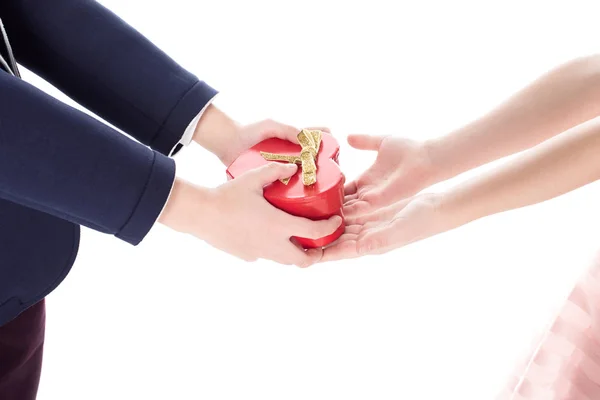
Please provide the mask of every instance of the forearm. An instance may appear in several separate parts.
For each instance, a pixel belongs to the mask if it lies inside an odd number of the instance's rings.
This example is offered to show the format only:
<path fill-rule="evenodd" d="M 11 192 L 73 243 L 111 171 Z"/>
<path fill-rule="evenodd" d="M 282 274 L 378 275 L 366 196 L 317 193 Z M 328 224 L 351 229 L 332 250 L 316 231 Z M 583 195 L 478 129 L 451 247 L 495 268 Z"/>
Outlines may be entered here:
<path fill-rule="evenodd" d="M 512 162 L 488 172 L 459 185 L 441 196 L 441 212 L 456 226 L 490 215 L 542 202 L 558 196 L 600 179 L 600 164 L 598 156 L 600 152 L 600 117 L 578 126 L 524 153 Z"/>
<path fill-rule="evenodd" d="M 434 168 L 435 181 L 439 182 L 453 177 L 471 169 L 532 147 L 568 129 L 600 115 L 600 56 L 591 56 L 571 61 L 547 73 L 481 118 L 445 136 L 431 141 L 426 144 Z"/>
<path fill-rule="evenodd" d="M 166 155 L 170 154 L 181 138 L 187 126 L 203 107 L 214 97 L 216 91 L 180 66 L 137 31 L 94 0 L 69 0 L 37 1 L 7 0 L 0 3 L 0 14 L 5 23 L 18 61 L 51 83 L 80 104 L 141 142 Z"/>
<path fill-rule="evenodd" d="M 193 136 L 193 140 L 214 154 L 227 166 L 231 164 L 240 154 L 260 142 L 270 138 L 277 138 L 297 142 L 297 137 L 299 130 L 295 127 L 287 125 L 271 120 L 266 120 L 247 125 L 241 125 L 227 115 L 212 104 L 202 114 Z"/>
<path fill-rule="evenodd" d="M 154 223 L 166 201 L 175 175 L 175 166 L 172 160 L 128 138 L 93 118 L 60 102 L 21 80 L 0 71 L 0 118 L 2 125 L 0 132 L 0 198 L 103 232 L 113 234 L 130 243 L 137 244 L 144 238 Z"/>
<path fill-rule="evenodd" d="M 194 132 L 193 141 L 197 143 L 209 151 L 221 158 L 224 151 L 224 145 L 231 145 L 237 141 L 236 136 L 240 127 L 238 123 L 214 105 L 210 104 L 203 113 Z"/>

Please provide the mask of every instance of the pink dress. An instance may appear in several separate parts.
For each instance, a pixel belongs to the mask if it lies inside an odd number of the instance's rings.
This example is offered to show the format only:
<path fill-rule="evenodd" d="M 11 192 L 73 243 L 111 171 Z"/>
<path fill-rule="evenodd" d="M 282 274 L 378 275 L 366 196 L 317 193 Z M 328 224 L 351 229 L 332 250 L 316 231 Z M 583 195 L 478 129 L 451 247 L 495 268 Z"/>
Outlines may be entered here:
<path fill-rule="evenodd" d="M 497 400 L 600 400 L 600 252 L 592 266 L 577 284 L 560 312 L 549 329 L 542 337 L 525 363 L 519 367 L 504 391 Z"/>

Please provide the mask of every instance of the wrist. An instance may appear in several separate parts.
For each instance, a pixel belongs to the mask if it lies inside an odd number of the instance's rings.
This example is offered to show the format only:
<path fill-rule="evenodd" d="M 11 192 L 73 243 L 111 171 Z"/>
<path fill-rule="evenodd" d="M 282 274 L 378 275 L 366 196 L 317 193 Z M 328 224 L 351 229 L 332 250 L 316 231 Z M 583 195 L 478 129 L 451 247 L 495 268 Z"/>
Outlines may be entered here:
<path fill-rule="evenodd" d="M 223 159 L 227 153 L 227 148 L 231 143 L 235 143 L 240 129 L 240 125 L 211 103 L 206 109 L 199 120 L 193 135 L 193 140 L 200 145 L 217 156 L 223 161 Z"/>
<path fill-rule="evenodd" d="M 442 138 L 438 138 L 427 140 L 422 144 L 425 157 L 427 161 L 427 174 L 431 185 L 450 179 L 459 174 L 457 171 L 457 167 L 460 161 L 457 159 L 458 153 L 452 151 L 451 146 L 447 139 L 443 137 Z"/>
<path fill-rule="evenodd" d="M 210 206 L 206 206 L 206 201 L 209 196 L 209 189 L 196 186 L 179 178 L 176 178 L 169 198 L 159 218 L 158 222 L 178 232 L 189 234 L 196 234 L 198 224 L 197 221 L 200 217 L 200 209 L 210 208 Z"/>

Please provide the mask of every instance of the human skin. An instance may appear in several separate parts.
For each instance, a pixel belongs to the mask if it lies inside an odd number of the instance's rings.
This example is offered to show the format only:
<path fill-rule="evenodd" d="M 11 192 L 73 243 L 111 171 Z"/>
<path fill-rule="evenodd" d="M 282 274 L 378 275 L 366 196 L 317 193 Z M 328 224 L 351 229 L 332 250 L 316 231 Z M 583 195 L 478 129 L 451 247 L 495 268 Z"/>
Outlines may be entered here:
<path fill-rule="evenodd" d="M 245 174 L 216 188 L 207 188 L 195 185 L 180 178 L 176 178 L 170 197 L 158 221 L 179 232 L 192 235 L 219 249 L 246 261 L 254 261 L 258 259 L 269 259 L 282 264 L 308 267 L 321 259 L 322 249 L 303 250 L 289 239 L 294 236 L 317 239 L 333 233 L 340 225 L 341 219 L 338 215 L 320 222 L 290 215 L 272 206 L 263 198 L 263 187 L 279 179 L 287 178 L 297 171 L 296 164 L 283 164 L 274 162 Z M 299 129 L 276 121 L 268 120 L 248 125 L 240 125 L 212 104 L 207 109 L 200 120 L 194 134 L 194 141 L 213 153 L 227 166 L 245 150 L 267 138 L 276 137 L 296 142 Z M 327 128 L 315 128 L 327 131 Z"/>
<path fill-rule="evenodd" d="M 350 144 L 358 148 L 378 151 L 378 157 L 374 165 L 356 180 L 346 186 L 345 212 L 347 223 L 346 233 L 324 252 L 323 262 L 369 254 L 379 254 L 457 227 L 486 216 L 548 200 L 598 179 L 599 123 L 597 117 L 600 113 L 600 57 L 590 56 L 571 61 L 547 73 L 487 114 L 464 127 L 439 138 L 421 143 L 400 138 L 355 135 L 349 138 Z M 470 180 L 444 193 L 415 194 L 431 184 L 437 183 L 484 164 L 524 150 L 514 161 Z"/>

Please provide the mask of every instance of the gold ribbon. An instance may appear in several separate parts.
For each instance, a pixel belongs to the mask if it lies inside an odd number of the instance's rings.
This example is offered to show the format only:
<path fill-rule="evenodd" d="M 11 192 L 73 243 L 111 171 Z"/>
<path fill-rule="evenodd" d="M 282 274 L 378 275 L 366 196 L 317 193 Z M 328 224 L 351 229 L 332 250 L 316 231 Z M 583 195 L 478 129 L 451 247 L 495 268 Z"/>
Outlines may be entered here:
<path fill-rule="evenodd" d="M 319 130 L 309 130 L 303 129 L 297 136 L 299 142 L 302 148 L 299 156 L 260 152 L 264 159 L 268 161 L 284 161 L 291 163 L 300 164 L 302 169 L 302 180 L 304 185 L 307 186 L 314 184 L 316 181 L 316 173 L 317 169 L 315 160 L 321 145 L 322 132 Z M 290 178 L 280 180 L 286 186 L 289 182 Z"/>

